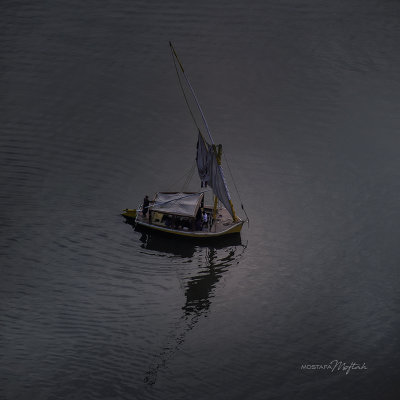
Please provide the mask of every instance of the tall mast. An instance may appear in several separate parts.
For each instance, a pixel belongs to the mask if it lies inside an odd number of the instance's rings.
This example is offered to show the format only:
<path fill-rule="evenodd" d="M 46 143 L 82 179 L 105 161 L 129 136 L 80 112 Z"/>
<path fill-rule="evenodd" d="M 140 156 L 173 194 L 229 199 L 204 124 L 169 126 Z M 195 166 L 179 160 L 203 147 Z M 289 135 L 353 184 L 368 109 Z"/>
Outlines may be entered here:
<path fill-rule="evenodd" d="M 192 86 L 188 78 L 185 73 L 184 69 L 171 42 L 169 42 L 172 51 L 181 69 L 183 75 L 186 81 L 195 100 L 197 106 L 201 114 L 202 119 L 206 128 L 208 135 L 212 144 L 214 145 L 214 141 L 211 134 L 208 124 L 206 120 L 202 109 Z"/>
<path fill-rule="evenodd" d="M 179 59 L 177 54 L 171 42 L 169 42 L 170 47 L 173 55 L 177 61 L 179 65 L 186 82 L 188 85 L 195 101 L 198 109 L 199 110 L 210 140 L 213 148 L 213 150 L 217 159 L 218 167 L 227 195 L 230 207 L 231 207 L 233 220 L 236 221 L 238 220 L 230 195 L 225 179 L 221 164 L 222 147 L 220 144 L 218 147 L 218 152 L 217 150 L 212 136 L 207 122 L 204 114 L 193 88 L 185 72 L 182 64 Z M 213 213 L 215 218 L 217 203 L 217 198 L 215 195 L 214 205 L 214 209 Z M 189 104 L 186 99 L 185 93 L 184 95 L 190 112 L 191 112 Z M 200 131 L 200 134 L 204 141 L 204 139 Z M 192 116 L 194 118 L 193 113 Z M 182 89 L 183 92 L 183 86 Z"/>

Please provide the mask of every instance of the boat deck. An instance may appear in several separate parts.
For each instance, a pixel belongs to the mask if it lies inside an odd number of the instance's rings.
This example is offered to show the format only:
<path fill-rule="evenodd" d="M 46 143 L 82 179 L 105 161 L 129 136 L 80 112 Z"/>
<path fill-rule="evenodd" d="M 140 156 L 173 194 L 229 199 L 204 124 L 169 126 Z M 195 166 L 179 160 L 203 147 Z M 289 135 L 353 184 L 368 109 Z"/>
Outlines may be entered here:
<path fill-rule="evenodd" d="M 226 234 L 240 232 L 244 221 L 240 220 L 234 222 L 228 211 L 224 208 L 219 208 L 217 211 L 216 219 L 210 223 L 210 216 L 208 224 L 203 224 L 202 229 L 194 229 L 194 226 L 190 226 L 184 218 L 180 218 L 173 226 L 163 221 L 162 214 L 160 213 L 152 212 L 151 223 L 149 220 L 149 215 L 143 216 L 142 212 L 138 211 L 136 218 L 136 223 L 149 229 L 153 229 L 178 235 L 197 237 L 204 237 L 221 236 Z M 212 207 L 205 206 L 205 210 L 209 216 L 212 215 Z"/>

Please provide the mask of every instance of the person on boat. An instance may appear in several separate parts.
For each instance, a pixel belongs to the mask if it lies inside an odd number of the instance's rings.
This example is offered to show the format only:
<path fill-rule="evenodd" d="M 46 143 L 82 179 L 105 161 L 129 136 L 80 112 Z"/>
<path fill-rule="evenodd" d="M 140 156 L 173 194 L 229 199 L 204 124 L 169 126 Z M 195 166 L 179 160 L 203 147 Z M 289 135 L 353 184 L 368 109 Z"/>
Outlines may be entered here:
<path fill-rule="evenodd" d="M 208 216 L 206 212 L 204 210 L 202 218 L 203 220 L 203 230 L 205 225 L 207 229 L 208 225 Z"/>
<path fill-rule="evenodd" d="M 146 195 L 143 201 L 143 208 L 142 213 L 143 211 L 143 215 L 145 218 L 148 210 L 149 204 L 149 200 L 148 195 Z"/>

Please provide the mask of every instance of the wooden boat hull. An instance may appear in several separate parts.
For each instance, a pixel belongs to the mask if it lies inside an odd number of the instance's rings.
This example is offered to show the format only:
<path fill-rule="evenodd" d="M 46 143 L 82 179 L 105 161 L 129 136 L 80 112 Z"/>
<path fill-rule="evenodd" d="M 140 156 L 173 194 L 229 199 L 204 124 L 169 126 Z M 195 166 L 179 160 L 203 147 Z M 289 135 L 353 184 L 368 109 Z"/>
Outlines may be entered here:
<path fill-rule="evenodd" d="M 174 229 L 162 226 L 156 224 L 148 223 L 141 215 L 137 213 L 136 209 L 124 209 L 121 215 L 125 217 L 129 223 L 135 223 L 137 227 L 143 228 L 149 230 L 160 232 L 179 237 L 199 238 L 213 238 L 220 237 L 232 234 L 239 234 L 245 221 L 240 220 L 237 222 L 233 222 L 226 226 L 224 224 L 220 224 L 217 229 L 213 232 L 212 229 L 209 231 L 192 231 L 180 229 Z"/>
<path fill-rule="evenodd" d="M 217 232 L 203 231 L 189 231 L 173 229 L 156 225 L 151 224 L 136 220 L 136 225 L 143 228 L 181 237 L 200 238 L 213 238 L 225 236 L 231 234 L 236 234 L 240 232 L 245 221 L 240 221 L 231 225 L 225 229 L 221 230 Z"/>
<path fill-rule="evenodd" d="M 228 246 L 239 246 L 243 245 L 242 242 L 241 233 L 235 233 L 216 237 L 204 238 L 177 236 L 167 233 L 147 228 L 131 223 L 127 220 L 126 223 L 130 224 L 136 232 L 142 234 L 140 241 L 144 243 L 144 247 L 148 249 L 169 253 L 185 257 L 193 257 L 197 247 L 212 247 L 218 249 L 224 248 Z"/>

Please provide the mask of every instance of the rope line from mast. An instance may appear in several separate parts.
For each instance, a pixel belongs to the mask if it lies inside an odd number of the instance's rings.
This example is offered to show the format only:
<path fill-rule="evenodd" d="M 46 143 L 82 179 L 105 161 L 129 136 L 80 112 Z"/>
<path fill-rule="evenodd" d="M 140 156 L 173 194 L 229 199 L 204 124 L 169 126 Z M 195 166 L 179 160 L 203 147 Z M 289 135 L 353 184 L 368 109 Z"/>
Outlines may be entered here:
<path fill-rule="evenodd" d="M 193 177 L 196 165 L 196 163 L 194 162 L 191 169 L 188 174 L 186 179 L 182 187 L 182 191 L 186 191 L 188 188 L 191 181 Z"/>
<path fill-rule="evenodd" d="M 188 171 L 187 171 L 171 184 L 167 186 L 167 191 L 171 191 L 176 190 L 176 188 L 180 182 L 184 179 L 185 179 L 182 187 L 185 187 L 190 182 L 193 175 L 196 163 L 196 161 L 195 160 L 192 164 L 192 165 Z"/>
<path fill-rule="evenodd" d="M 233 183 L 237 194 L 240 202 L 241 203 L 241 207 L 246 216 L 246 218 L 249 225 L 249 219 L 246 211 L 243 204 L 240 194 L 238 189 L 234 178 L 227 158 L 225 152 L 223 154 L 225 162 L 228 167 L 229 172 Z"/>

